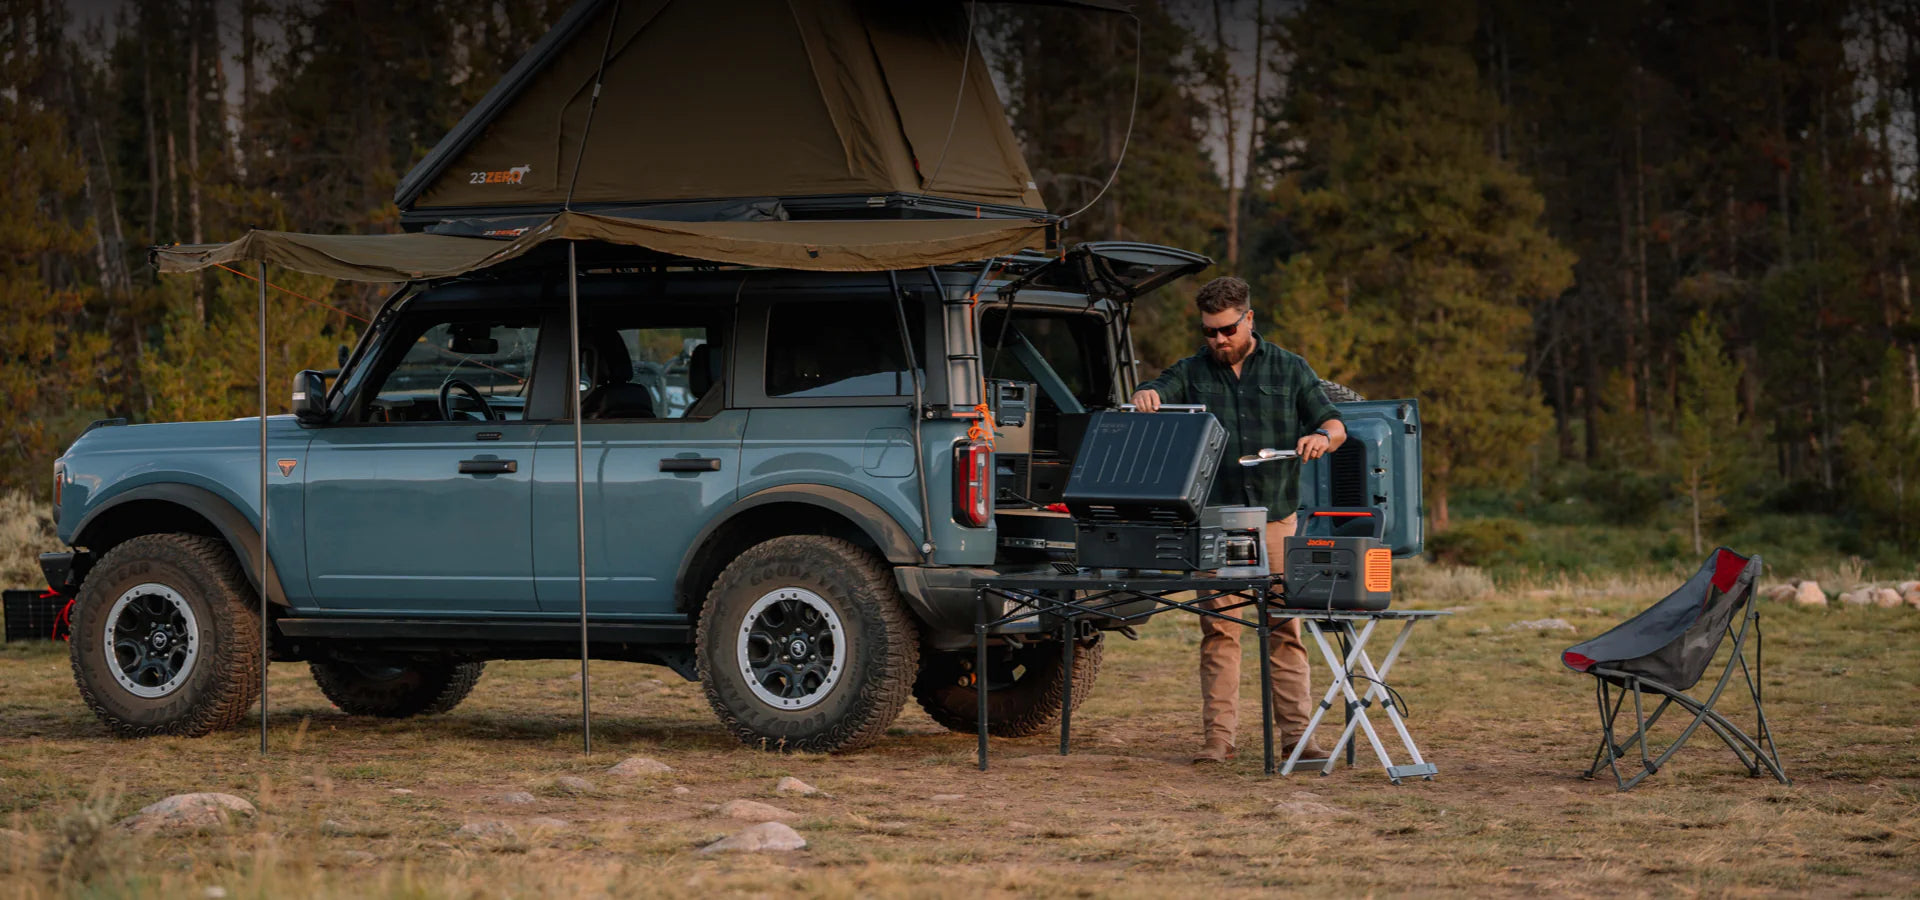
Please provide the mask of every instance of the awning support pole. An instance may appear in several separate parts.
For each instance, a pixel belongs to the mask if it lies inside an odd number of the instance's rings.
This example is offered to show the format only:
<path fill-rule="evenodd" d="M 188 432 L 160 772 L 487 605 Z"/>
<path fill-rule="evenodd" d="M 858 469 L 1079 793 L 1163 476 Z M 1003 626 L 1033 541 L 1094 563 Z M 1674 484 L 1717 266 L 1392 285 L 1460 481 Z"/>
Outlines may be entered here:
<path fill-rule="evenodd" d="M 261 261 L 258 265 L 258 309 L 259 479 L 260 501 L 259 526 L 259 588 L 261 642 L 260 669 L 261 676 L 260 695 L 259 752 L 263 757 L 268 751 L 268 704 L 269 630 L 268 587 L 273 577 L 268 544 L 269 509 L 268 502 L 268 349 L 268 301 L 266 265 Z"/>
<path fill-rule="evenodd" d="M 913 383 L 913 400 L 910 408 L 912 443 L 915 457 L 914 464 L 920 499 L 920 515 L 923 532 L 922 542 L 919 548 L 923 558 L 931 559 L 935 546 L 931 525 L 930 505 L 921 432 L 924 413 L 924 394 L 920 370 L 913 346 L 912 336 L 905 313 L 907 298 L 894 271 L 888 271 L 888 277 L 894 296 L 894 304 L 899 332 L 903 345 L 904 357 Z"/>
<path fill-rule="evenodd" d="M 584 469 L 582 396 L 580 390 L 580 331 L 577 282 L 577 241 L 568 241 L 569 289 L 568 299 L 570 376 L 568 381 L 573 423 L 574 476 L 577 545 L 578 555 L 580 650 L 582 695 L 581 700 L 581 714 L 583 753 L 591 755 L 589 659 L 587 609 L 588 601 L 586 540 L 584 522 Z"/>

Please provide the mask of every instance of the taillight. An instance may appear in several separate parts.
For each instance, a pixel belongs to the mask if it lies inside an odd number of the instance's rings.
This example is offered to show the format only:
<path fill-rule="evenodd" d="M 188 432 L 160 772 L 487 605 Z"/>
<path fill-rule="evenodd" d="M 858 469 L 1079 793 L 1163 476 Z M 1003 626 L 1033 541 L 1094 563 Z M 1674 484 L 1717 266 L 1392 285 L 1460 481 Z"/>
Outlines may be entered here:
<path fill-rule="evenodd" d="M 955 446 L 954 487 L 955 520 L 974 527 L 983 527 L 989 524 L 992 504 L 991 487 L 992 453 L 991 445 L 984 442 L 975 442 Z"/>
<path fill-rule="evenodd" d="M 54 465 L 53 504 L 53 511 L 54 519 L 58 521 L 60 512 L 65 478 L 64 465 L 57 461 Z"/>

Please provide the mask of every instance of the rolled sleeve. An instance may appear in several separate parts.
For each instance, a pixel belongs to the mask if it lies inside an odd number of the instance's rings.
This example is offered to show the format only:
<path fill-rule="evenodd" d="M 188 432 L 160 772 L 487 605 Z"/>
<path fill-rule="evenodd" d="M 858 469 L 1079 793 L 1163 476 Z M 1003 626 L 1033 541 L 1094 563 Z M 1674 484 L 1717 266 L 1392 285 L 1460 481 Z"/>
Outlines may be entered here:
<path fill-rule="evenodd" d="M 1300 378 L 1301 384 L 1296 397 L 1297 410 L 1304 425 L 1303 431 L 1311 431 L 1327 421 L 1341 418 L 1340 412 L 1327 397 L 1320 384 L 1320 379 L 1308 363 L 1301 359 L 1298 365 L 1302 371 Z"/>

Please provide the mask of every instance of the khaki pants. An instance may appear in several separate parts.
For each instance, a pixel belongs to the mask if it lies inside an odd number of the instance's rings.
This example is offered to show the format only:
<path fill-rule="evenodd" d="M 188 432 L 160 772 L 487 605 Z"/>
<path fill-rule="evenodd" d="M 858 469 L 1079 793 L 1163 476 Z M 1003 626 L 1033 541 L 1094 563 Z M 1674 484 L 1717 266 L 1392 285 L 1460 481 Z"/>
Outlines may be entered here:
<path fill-rule="evenodd" d="M 1221 739 L 1236 746 L 1239 726 L 1238 701 L 1240 682 L 1242 625 L 1201 616 L 1200 668 L 1204 740 Z M 1288 619 L 1272 629 L 1266 651 L 1269 655 L 1277 741 L 1283 747 L 1298 739 L 1311 717 L 1311 674 L 1298 620 Z M 1278 570 L 1284 558 L 1283 538 L 1294 533 L 1296 516 L 1266 525 L 1266 543 L 1270 564 Z M 1241 602 L 1237 597 L 1223 597 L 1207 603 L 1209 609 Z M 1251 618 L 1254 610 L 1249 606 L 1232 614 Z"/>

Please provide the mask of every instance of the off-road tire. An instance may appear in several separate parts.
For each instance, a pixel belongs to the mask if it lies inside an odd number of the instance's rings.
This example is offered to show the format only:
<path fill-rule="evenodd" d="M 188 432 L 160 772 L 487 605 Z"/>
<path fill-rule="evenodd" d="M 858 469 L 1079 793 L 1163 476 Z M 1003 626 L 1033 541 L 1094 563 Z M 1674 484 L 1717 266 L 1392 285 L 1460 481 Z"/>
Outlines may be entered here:
<path fill-rule="evenodd" d="M 725 727 L 746 745 L 776 751 L 836 752 L 859 748 L 879 738 L 903 708 L 918 668 L 919 638 L 889 570 L 880 558 L 848 541 L 819 535 L 794 535 L 775 538 L 753 546 L 728 565 L 712 586 L 698 622 L 695 665 L 710 705 Z M 754 695 L 736 657 L 742 626 L 754 603 L 782 587 L 809 590 L 830 606 L 845 630 L 842 668 L 837 681 L 813 705 L 793 710 L 780 709 Z"/>
<path fill-rule="evenodd" d="M 1365 398 L 1357 392 L 1347 386 L 1327 380 L 1320 380 L 1320 386 L 1330 402 L 1338 403 L 1363 401 Z"/>
<path fill-rule="evenodd" d="M 167 735 L 198 737 L 237 725 L 260 696 L 262 664 L 257 596 L 230 548 L 216 538 L 169 532 L 134 537 L 114 547 L 91 569 L 79 592 L 74 609 L 69 652 L 72 670 L 83 701 L 114 734 L 124 737 Z M 176 592 L 194 613 L 197 650 L 178 685 L 162 696 L 147 698 L 132 693 L 114 678 L 114 662 L 104 645 L 108 615 L 123 592 L 145 583 L 160 584 Z"/>
<path fill-rule="evenodd" d="M 990 668 L 994 665 L 991 654 L 1013 655 L 1023 669 L 1010 686 L 993 685 L 988 695 L 988 734 L 998 737 L 1024 737 L 1056 728 L 1060 719 L 1064 686 L 1062 648 L 1057 642 L 1031 643 L 1019 650 L 990 646 Z M 926 652 L 913 694 L 917 702 L 935 722 L 955 732 L 977 735 L 978 693 L 973 684 L 974 651 Z M 1102 664 L 1104 641 L 1079 641 L 1075 650 L 1072 705 L 1076 712 L 1091 692 Z"/>
<path fill-rule="evenodd" d="M 351 715 L 398 718 L 445 713 L 451 710 L 467 697 L 484 671 L 485 662 L 455 662 L 451 661 L 409 662 L 378 674 L 352 662 L 311 661 L 310 670 L 321 692 L 339 709 Z"/>

